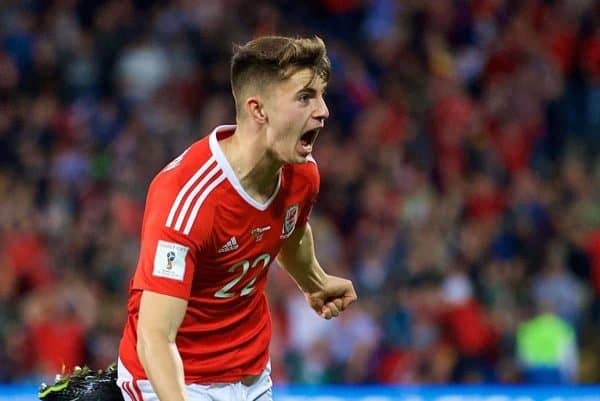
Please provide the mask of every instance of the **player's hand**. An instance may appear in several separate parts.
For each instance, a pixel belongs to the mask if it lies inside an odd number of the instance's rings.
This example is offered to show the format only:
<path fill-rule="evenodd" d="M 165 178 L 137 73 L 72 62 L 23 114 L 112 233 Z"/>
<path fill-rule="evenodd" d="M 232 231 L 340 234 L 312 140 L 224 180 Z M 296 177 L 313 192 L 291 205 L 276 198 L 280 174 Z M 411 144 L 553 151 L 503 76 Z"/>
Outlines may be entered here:
<path fill-rule="evenodd" d="M 346 279 L 334 276 L 327 276 L 327 280 L 323 289 L 312 293 L 305 292 L 305 296 L 311 308 L 317 312 L 322 318 L 329 319 L 337 316 L 351 304 L 357 300 L 357 295 L 355 290 L 351 281 Z"/>

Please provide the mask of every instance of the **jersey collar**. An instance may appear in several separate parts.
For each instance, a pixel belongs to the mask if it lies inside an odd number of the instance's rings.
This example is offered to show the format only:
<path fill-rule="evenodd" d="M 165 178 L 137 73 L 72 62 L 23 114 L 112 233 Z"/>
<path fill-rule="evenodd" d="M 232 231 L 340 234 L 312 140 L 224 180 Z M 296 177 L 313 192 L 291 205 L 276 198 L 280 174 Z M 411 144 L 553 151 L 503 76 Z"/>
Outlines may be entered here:
<path fill-rule="evenodd" d="M 278 194 L 281 184 L 281 174 L 280 174 L 274 191 L 270 198 L 263 203 L 258 202 L 247 193 L 242 186 L 239 180 L 225 156 L 219 144 L 218 133 L 222 132 L 235 130 L 236 125 L 222 125 L 215 128 L 211 133 L 209 139 L 209 143 L 210 149 L 217 162 L 232 186 L 246 202 L 255 208 L 261 211 L 266 210 Z"/>

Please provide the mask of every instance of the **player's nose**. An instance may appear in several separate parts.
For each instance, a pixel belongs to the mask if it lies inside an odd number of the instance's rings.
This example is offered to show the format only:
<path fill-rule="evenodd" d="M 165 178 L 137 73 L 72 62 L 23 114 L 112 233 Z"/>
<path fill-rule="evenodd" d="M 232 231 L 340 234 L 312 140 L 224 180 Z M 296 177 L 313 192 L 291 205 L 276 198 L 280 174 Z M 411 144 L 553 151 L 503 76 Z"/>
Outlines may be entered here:
<path fill-rule="evenodd" d="M 329 111 L 325 101 L 321 96 L 318 100 L 318 104 L 313 116 L 317 119 L 322 121 L 323 123 L 329 116 Z"/>

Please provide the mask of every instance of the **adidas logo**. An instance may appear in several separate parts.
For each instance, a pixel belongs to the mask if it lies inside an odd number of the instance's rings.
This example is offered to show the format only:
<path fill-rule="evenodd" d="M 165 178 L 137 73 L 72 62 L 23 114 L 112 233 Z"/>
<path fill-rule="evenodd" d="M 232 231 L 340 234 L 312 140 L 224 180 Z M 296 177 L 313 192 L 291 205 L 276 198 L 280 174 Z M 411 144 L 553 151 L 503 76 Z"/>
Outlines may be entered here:
<path fill-rule="evenodd" d="M 235 236 L 232 236 L 218 251 L 218 253 L 224 253 L 232 251 L 238 249 L 239 245 L 238 244 Z"/>

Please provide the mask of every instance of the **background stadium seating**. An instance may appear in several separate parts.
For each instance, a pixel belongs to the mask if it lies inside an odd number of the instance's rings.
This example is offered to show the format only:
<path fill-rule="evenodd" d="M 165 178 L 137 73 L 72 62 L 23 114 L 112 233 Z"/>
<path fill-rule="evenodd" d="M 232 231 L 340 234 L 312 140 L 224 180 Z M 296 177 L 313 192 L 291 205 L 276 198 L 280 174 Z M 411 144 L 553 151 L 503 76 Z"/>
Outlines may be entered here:
<path fill-rule="evenodd" d="M 465 383 L 540 384 L 598 383 L 600 379 L 600 67 L 600 3 L 589 0 L 437 0 L 433 1 L 353 0 L 264 1 L 226 0 L 1 0 L 0 5 L 0 384 L 37 384 L 66 367 L 84 364 L 100 369 L 113 361 L 124 321 L 127 284 L 136 264 L 145 191 L 153 174 L 218 124 L 235 121 L 227 74 L 232 45 L 262 34 L 320 35 L 326 42 L 334 70 L 326 98 L 332 115 L 314 152 L 323 178 L 320 197 L 312 218 L 320 261 L 328 271 L 354 279 L 361 300 L 339 319 L 324 322 L 310 311 L 286 274 L 272 265 L 269 289 L 274 325 L 272 352 L 275 384 L 432 384 Z M 13 390 L 3 386 L 0 399 Z M 553 335 L 539 339 L 549 327 Z"/>

